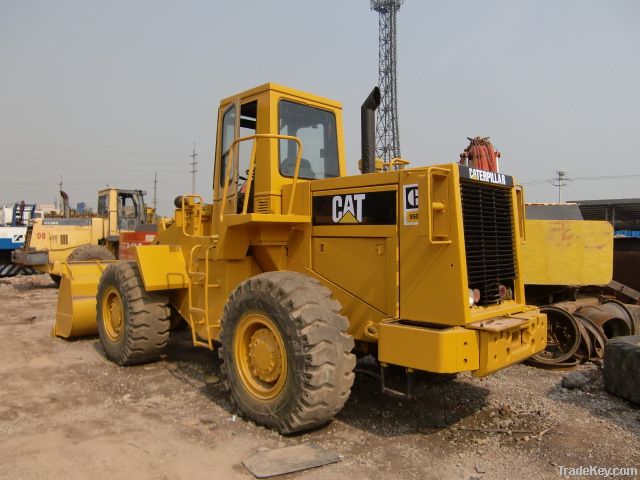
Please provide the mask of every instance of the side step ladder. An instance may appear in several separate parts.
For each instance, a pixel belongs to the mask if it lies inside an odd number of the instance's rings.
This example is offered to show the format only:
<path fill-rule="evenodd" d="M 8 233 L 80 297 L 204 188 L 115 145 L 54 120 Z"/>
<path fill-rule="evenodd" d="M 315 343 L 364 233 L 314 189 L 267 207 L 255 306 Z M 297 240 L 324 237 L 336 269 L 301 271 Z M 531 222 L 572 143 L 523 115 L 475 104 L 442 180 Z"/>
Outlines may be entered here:
<path fill-rule="evenodd" d="M 213 351 L 213 340 L 211 334 L 211 327 L 209 317 L 209 288 L 219 288 L 219 284 L 209 284 L 209 269 L 210 251 L 215 248 L 215 244 L 207 247 L 204 260 L 205 264 L 204 272 L 194 271 L 194 258 L 195 254 L 202 246 L 197 244 L 191 249 L 189 258 L 188 273 L 190 280 L 188 288 L 188 321 L 191 329 L 193 345 L 208 348 Z M 193 293 L 194 285 L 203 285 L 203 293 L 204 300 L 200 306 L 194 306 L 194 302 Z M 204 326 L 207 333 L 206 342 L 199 340 L 196 335 L 196 326 Z"/>

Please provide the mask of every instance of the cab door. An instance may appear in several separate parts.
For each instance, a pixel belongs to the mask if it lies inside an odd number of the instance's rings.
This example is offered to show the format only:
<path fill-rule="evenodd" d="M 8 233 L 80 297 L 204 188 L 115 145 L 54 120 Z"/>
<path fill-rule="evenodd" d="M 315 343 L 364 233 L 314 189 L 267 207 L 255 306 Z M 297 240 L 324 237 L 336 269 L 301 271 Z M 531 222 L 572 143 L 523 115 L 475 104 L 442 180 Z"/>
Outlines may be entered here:
<path fill-rule="evenodd" d="M 218 215 L 221 208 L 224 214 L 233 213 L 237 212 L 238 194 L 238 175 L 237 171 L 238 153 L 238 146 L 233 142 L 238 138 L 240 125 L 239 104 L 239 100 L 237 99 L 223 111 L 219 127 L 217 154 L 216 170 L 214 190 L 215 194 L 214 200 L 218 207 Z"/>
<path fill-rule="evenodd" d="M 233 143 L 236 140 L 254 136 L 257 131 L 257 109 L 258 101 L 254 98 L 241 102 L 237 99 L 223 110 L 222 116 L 219 127 L 216 173 L 214 189 L 214 198 L 218 206 L 218 215 L 220 206 L 225 214 L 242 212 L 244 199 L 249 196 L 247 212 L 251 213 L 253 209 L 253 195 L 255 188 L 255 182 L 251 182 L 251 189 L 247 191 L 251 154 L 254 149 L 254 143 L 258 140 L 251 138 Z M 255 180 L 257 171 L 261 168 L 256 161 L 253 174 Z M 260 151 L 262 147 L 255 145 L 256 151 Z M 264 143 L 263 146 L 269 147 L 268 143 Z"/>

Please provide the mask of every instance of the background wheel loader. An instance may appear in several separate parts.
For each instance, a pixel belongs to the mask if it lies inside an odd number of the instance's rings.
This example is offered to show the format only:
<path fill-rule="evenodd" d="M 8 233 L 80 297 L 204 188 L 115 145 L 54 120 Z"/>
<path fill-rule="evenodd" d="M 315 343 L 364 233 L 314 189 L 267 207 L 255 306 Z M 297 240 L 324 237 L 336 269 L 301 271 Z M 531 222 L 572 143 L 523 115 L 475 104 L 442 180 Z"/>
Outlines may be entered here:
<path fill-rule="evenodd" d="M 212 200 L 205 202 L 198 194 L 176 198 L 175 222 L 160 226 L 156 244 L 135 247 L 135 261 L 69 263 L 63 274 L 54 333 L 65 338 L 98 332 L 107 357 L 123 366 L 156 360 L 166 348 L 170 327 L 170 306 L 189 324 L 193 345 L 219 351 L 225 380 L 241 413 L 258 423 L 285 433 L 305 430 L 328 422 L 346 403 L 353 381 L 356 356 L 375 355 L 383 374 L 389 366 L 401 367 L 407 374 L 407 390 L 393 389 L 383 381 L 383 392 L 409 396 L 414 370 L 450 374 L 467 370 L 480 377 L 525 359 L 546 347 L 546 316 L 525 303 L 520 251 L 524 236 L 523 194 L 510 175 L 452 164 L 406 169 L 404 161 L 392 161 L 376 173 L 374 122 L 381 95 L 376 87 L 363 105 L 363 175 L 347 176 L 342 133 L 341 105 L 331 100 L 270 83 L 224 99 L 219 108 Z"/>
<path fill-rule="evenodd" d="M 144 202 L 144 192 L 140 190 L 129 190 L 110 188 L 98 192 L 98 200 L 97 217 L 79 217 L 69 218 L 68 198 L 65 193 L 61 192 L 64 202 L 64 218 L 39 218 L 30 223 L 26 233 L 26 239 L 23 247 L 11 253 L 14 264 L 33 268 L 41 272 L 50 274 L 58 284 L 63 271 L 65 261 L 102 260 L 113 260 L 120 256 L 120 245 L 125 242 L 127 248 L 134 244 L 150 243 L 155 237 L 156 228 L 153 219 L 154 212 L 149 212 Z M 127 232 L 138 232 L 133 235 Z"/>

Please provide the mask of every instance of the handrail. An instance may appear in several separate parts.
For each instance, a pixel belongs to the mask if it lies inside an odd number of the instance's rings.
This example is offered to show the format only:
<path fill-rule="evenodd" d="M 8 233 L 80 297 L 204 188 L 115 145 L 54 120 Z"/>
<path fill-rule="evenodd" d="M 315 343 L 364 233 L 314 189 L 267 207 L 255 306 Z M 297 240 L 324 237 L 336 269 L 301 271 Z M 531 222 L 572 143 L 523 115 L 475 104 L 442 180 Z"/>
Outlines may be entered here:
<path fill-rule="evenodd" d="M 397 165 L 399 169 L 403 169 L 404 167 L 405 166 L 410 164 L 410 161 L 403 159 L 399 157 L 395 157 L 388 162 L 383 162 L 383 167 L 387 167 L 389 168 L 393 167 Z"/>
<path fill-rule="evenodd" d="M 209 314 L 209 289 L 212 285 L 209 284 L 210 272 L 210 258 L 209 254 L 211 250 L 216 247 L 213 245 L 209 245 L 205 252 L 205 272 L 203 284 L 204 290 L 204 305 L 205 325 L 207 333 L 207 345 L 210 350 L 213 350 L 213 340 L 211 334 L 211 330 Z"/>
<path fill-rule="evenodd" d="M 434 214 L 436 212 L 444 212 L 448 206 L 445 203 L 440 201 L 434 202 L 432 196 L 432 178 L 435 176 L 440 176 L 445 178 L 449 178 L 450 170 L 439 167 L 428 167 L 426 179 L 427 181 L 427 192 L 428 230 L 428 241 L 432 244 L 436 245 L 441 244 L 449 244 L 453 243 L 450 239 L 446 240 L 435 240 L 434 230 L 433 226 Z M 442 237 L 448 237 L 440 235 Z"/>
<path fill-rule="evenodd" d="M 183 217 L 182 230 L 183 234 L 188 237 L 193 237 L 197 232 L 201 225 L 202 221 L 201 222 L 203 200 L 202 196 L 193 194 L 181 196 L 181 209 L 183 213 Z M 190 234 L 187 233 L 186 228 L 187 218 L 185 206 L 187 205 L 185 201 L 188 198 L 198 199 L 198 202 L 192 202 L 191 206 L 193 215 L 191 215 L 192 219 L 192 233 Z M 196 216 L 200 218 L 196 228 Z M 196 211 L 198 211 L 198 215 L 196 215 Z"/>
<path fill-rule="evenodd" d="M 195 322 L 192 309 L 193 305 L 193 271 L 191 270 L 193 263 L 194 254 L 197 250 L 201 248 L 202 244 L 195 244 L 190 250 L 188 268 L 187 272 L 189 276 L 189 282 L 187 295 L 188 307 L 188 317 L 191 330 L 192 340 L 193 344 L 197 345 Z"/>
<path fill-rule="evenodd" d="M 247 182 L 246 194 L 243 203 L 243 208 L 242 213 L 246 215 L 248 208 L 248 203 L 250 190 L 253 179 L 253 175 L 255 168 L 256 147 L 258 139 L 264 138 L 295 141 L 298 146 L 291 195 L 288 208 L 286 212 L 287 216 L 291 213 L 299 171 L 302 155 L 302 151 L 303 147 L 300 139 L 294 136 L 275 134 L 256 134 L 234 139 L 227 152 L 228 159 L 225 171 L 225 176 L 223 188 L 223 194 L 221 199 L 220 220 L 222 223 L 224 216 L 224 203 L 227 197 L 228 189 L 230 181 L 231 166 L 234 159 L 235 148 L 239 143 L 250 140 L 254 140 L 251 153 Z"/>

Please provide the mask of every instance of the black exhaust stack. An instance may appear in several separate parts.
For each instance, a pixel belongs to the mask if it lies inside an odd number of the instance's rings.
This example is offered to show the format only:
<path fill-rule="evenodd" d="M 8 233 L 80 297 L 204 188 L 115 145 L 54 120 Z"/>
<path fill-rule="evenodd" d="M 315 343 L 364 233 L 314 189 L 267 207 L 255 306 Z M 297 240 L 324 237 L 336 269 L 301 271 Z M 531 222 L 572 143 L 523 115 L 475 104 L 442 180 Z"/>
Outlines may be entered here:
<path fill-rule="evenodd" d="M 373 173 L 376 171 L 375 166 L 375 110 L 379 107 L 381 100 L 380 89 L 376 86 L 365 100 L 361 107 L 361 151 L 362 173 Z"/>
<path fill-rule="evenodd" d="M 63 218 L 69 218 L 70 216 L 69 198 L 67 193 L 61 190 L 60 189 L 60 193 L 62 201 L 62 210 Z"/>

